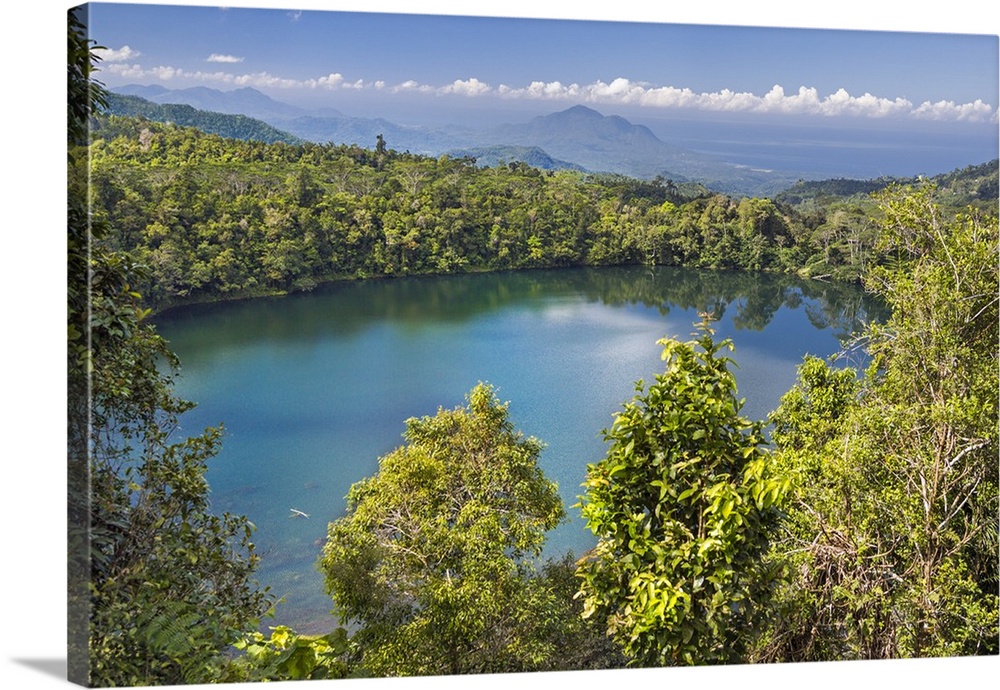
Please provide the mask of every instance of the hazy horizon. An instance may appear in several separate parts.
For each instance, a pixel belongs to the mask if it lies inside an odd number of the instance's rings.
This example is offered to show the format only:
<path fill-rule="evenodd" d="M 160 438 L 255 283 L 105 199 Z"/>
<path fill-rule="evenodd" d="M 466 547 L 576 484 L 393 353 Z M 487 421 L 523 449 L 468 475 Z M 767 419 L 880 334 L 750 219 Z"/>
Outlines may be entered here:
<path fill-rule="evenodd" d="M 250 86 L 281 102 L 307 108 L 333 108 L 350 117 L 385 120 L 404 126 L 485 128 L 522 122 L 580 104 L 649 127 L 662 141 L 752 167 L 821 175 L 862 177 L 932 175 L 994 159 L 998 149 L 998 37 L 989 35 L 758 27 L 273 9 L 91 3 L 90 35 L 102 48 L 99 77 L 110 89 L 130 84 L 159 85 L 172 90 L 200 86 L 226 91 Z"/>
<path fill-rule="evenodd" d="M 833 118 L 818 120 L 804 116 L 786 116 L 778 120 L 756 113 L 701 113 L 689 110 L 655 112 L 627 106 L 615 107 L 589 103 L 585 106 L 607 116 L 619 115 L 633 124 L 646 126 L 665 143 L 718 157 L 726 161 L 758 169 L 800 173 L 814 177 L 854 177 L 864 179 L 886 176 L 930 176 L 994 160 L 998 154 L 998 128 L 991 123 L 923 121 L 899 128 L 894 120 L 849 120 Z M 511 103 L 502 108 L 490 107 L 474 100 L 452 108 L 438 106 L 427 114 L 404 98 L 389 99 L 380 107 L 359 107 L 354 101 L 339 102 L 335 98 L 304 100 L 284 97 L 287 93 L 270 94 L 256 87 L 217 88 L 199 85 L 223 93 L 251 88 L 279 102 L 309 111 L 336 110 L 345 117 L 386 120 L 397 125 L 437 129 L 452 126 L 484 131 L 500 125 L 521 123 L 573 107 L 565 103 Z M 159 86 L 173 90 L 170 86 L 155 82 L 147 84 L 133 83 L 110 87 L 114 90 L 138 86 Z"/>

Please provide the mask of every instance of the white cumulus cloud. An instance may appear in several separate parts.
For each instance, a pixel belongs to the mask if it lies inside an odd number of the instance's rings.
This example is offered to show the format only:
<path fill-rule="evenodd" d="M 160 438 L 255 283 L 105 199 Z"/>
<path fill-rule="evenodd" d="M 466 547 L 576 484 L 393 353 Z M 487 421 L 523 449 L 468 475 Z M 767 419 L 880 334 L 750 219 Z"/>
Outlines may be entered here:
<path fill-rule="evenodd" d="M 981 99 L 977 99 L 974 103 L 958 104 L 952 101 L 924 102 L 912 112 L 915 116 L 923 119 L 936 120 L 951 120 L 980 122 L 985 121 L 996 121 L 996 114 L 991 106 L 985 103 Z"/>
<path fill-rule="evenodd" d="M 305 80 L 285 78 L 262 72 L 237 75 L 225 72 L 191 72 L 168 66 L 146 69 L 129 60 L 139 56 L 139 52 L 126 46 L 114 51 L 104 51 L 105 71 L 132 80 L 146 78 L 164 81 L 191 80 L 235 85 L 286 89 L 373 90 L 395 93 L 558 101 L 604 105 L 629 105 L 660 109 L 682 109 L 708 111 L 836 117 L 875 118 L 898 117 L 943 121 L 980 122 L 998 122 L 998 110 L 981 100 L 963 104 L 945 100 L 915 104 L 904 98 L 889 98 L 866 93 L 854 95 L 842 88 L 825 95 L 813 87 L 801 86 L 796 91 L 787 91 L 779 83 L 763 94 L 725 89 L 712 92 L 697 92 L 687 87 L 659 86 L 619 77 L 607 82 L 598 80 L 589 84 L 565 83 L 558 81 L 531 81 L 525 86 L 500 85 L 495 87 L 474 77 L 460 79 L 438 86 L 411 79 L 392 85 L 383 80 L 349 79 L 339 72 Z M 238 57 L 213 53 L 208 62 L 235 64 L 243 60 Z"/>
<path fill-rule="evenodd" d="M 131 80 L 141 79 L 150 75 L 138 64 L 112 64 L 102 66 L 101 71 L 107 73 L 118 75 L 126 79 Z"/>
<path fill-rule="evenodd" d="M 343 75 L 339 73 L 331 73 L 327 75 L 316 79 L 305 80 L 302 85 L 307 88 L 314 89 L 319 88 L 330 89 L 334 89 L 341 85 L 344 81 Z"/>
<path fill-rule="evenodd" d="M 183 71 L 169 66 L 159 66 L 151 70 L 151 73 L 157 78 L 164 81 L 169 81 L 179 75 L 183 75 Z"/>
<path fill-rule="evenodd" d="M 494 93 L 504 98 L 550 100 L 580 100 L 596 104 L 614 105 L 618 104 L 667 109 L 679 108 L 723 112 L 747 112 L 771 114 L 881 118 L 893 116 L 930 119 L 986 122 L 997 117 L 994 108 L 980 100 L 965 104 L 943 101 L 935 103 L 926 102 L 918 107 L 905 98 L 886 98 L 867 93 L 853 96 L 843 88 L 823 97 L 815 87 L 801 86 L 796 92 L 787 93 L 782 85 L 776 85 L 762 95 L 725 89 L 719 91 L 698 93 L 690 89 L 670 86 L 653 86 L 620 77 L 608 83 L 599 80 L 587 85 L 535 81 L 525 87 L 499 86 Z"/>
<path fill-rule="evenodd" d="M 142 53 L 133 49 L 129 45 L 125 45 L 118 49 L 102 48 L 95 48 L 93 52 L 104 62 L 109 63 L 120 63 L 138 58 Z"/>
<path fill-rule="evenodd" d="M 396 93 L 432 93 L 435 91 L 434 87 L 428 85 L 424 85 L 414 80 L 407 80 L 391 88 L 390 91 Z"/>
<path fill-rule="evenodd" d="M 229 55 L 212 53 L 206 60 L 207 62 L 218 63 L 242 63 L 245 58 Z"/>
<path fill-rule="evenodd" d="M 441 88 L 439 93 L 446 94 L 458 94 L 472 97 L 485 95 L 492 92 L 491 87 L 475 78 L 467 80 L 456 80 L 451 84 Z"/>
<path fill-rule="evenodd" d="M 304 86 L 300 80 L 289 79 L 275 76 L 265 72 L 240 75 L 233 77 L 233 83 L 242 87 L 248 86 L 268 88 L 296 88 Z"/>

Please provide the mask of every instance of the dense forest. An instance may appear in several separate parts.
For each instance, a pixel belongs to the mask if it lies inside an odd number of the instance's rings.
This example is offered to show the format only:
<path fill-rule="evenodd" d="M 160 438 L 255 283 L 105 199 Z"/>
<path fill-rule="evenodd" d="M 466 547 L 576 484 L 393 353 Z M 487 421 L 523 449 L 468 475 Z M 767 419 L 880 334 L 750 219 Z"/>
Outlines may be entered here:
<path fill-rule="evenodd" d="M 538 170 L 520 162 L 481 168 L 470 159 L 427 158 L 396 152 L 380 139 L 372 147 L 240 141 L 134 117 L 108 116 L 83 29 L 69 14 L 68 382 L 69 486 L 69 674 L 76 682 L 104 686 L 705 664 L 998 654 L 998 240 L 996 162 L 956 172 L 932 184 L 916 181 L 802 183 L 779 199 L 737 199 L 669 182 Z M 150 311 L 182 303 L 305 290 L 323 281 L 413 274 L 612 264 L 666 264 L 708 269 L 793 272 L 818 279 L 859 281 L 885 301 L 892 313 L 862 335 L 872 365 L 858 372 L 810 357 L 801 364 L 797 383 L 767 420 L 745 419 L 727 353 L 733 344 L 715 337 L 709 313 L 691 342 L 663 339 L 664 372 L 624 404 L 607 431 L 607 456 L 589 466 L 579 507 L 565 507 L 537 464 L 543 441 L 522 436 L 488 383 L 471 389 L 464 406 L 406 422 L 405 444 L 380 459 L 378 472 L 352 487 L 345 516 L 331 523 L 318 565 L 340 620 L 325 636 L 265 625 L 274 597 L 255 580 L 254 526 L 244 516 L 213 513 L 204 471 L 221 444 L 221 428 L 187 439 L 174 439 L 177 418 L 191 406 L 172 391 L 177 360 L 149 320 Z M 577 560 L 539 561 L 546 532 L 574 509 L 581 510 L 599 545 Z"/>
<path fill-rule="evenodd" d="M 151 270 L 147 280 L 138 286 L 151 307 L 159 308 L 185 302 L 214 300 L 306 289 L 330 280 L 401 275 L 591 265 L 651 264 L 757 271 L 796 272 L 804 276 L 857 281 L 870 259 L 875 235 L 870 198 L 842 195 L 845 186 L 834 182 L 788 191 L 797 204 L 767 199 L 727 197 L 696 185 L 567 171 L 543 171 L 520 162 L 482 168 L 473 159 L 429 158 L 394 151 L 384 142 L 373 142 L 373 149 L 342 145 L 292 144 L 228 139 L 191 128 L 156 123 L 133 117 L 103 116 L 94 121 L 90 157 L 94 215 L 110 227 L 109 246 L 131 253 Z M 995 162 L 957 175 L 941 188 L 941 196 L 989 205 L 997 174 Z"/>

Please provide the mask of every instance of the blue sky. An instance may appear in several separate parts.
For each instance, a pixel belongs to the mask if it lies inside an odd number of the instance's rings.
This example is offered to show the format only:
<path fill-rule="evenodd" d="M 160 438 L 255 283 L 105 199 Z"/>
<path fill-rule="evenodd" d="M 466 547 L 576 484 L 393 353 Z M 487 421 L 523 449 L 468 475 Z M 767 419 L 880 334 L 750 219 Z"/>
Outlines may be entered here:
<path fill-rule="evenodd" d="M 314 9 L 343 7 L 343 2 L 312 2 L 313 9 L 264 9 L 94 4 L 92 10 L 92 37 L 106 48 L 101 77 L 108 86 L 157 83 L 172 88 L 204 86 L 226 90 L 250 85 L 286 102 L 330 105 L 353 115 L 397 115 L 388 111 L 404 102 L 412 112 L 458 112 L 463 108 L 551 112 L 581 102 L 604 111 L 721 115 L 804 116 L 821 120 L 886 120 L 998 124 L 997 35 L 743 27 L 606 21 L 524 19 L 331 12 Z"/>

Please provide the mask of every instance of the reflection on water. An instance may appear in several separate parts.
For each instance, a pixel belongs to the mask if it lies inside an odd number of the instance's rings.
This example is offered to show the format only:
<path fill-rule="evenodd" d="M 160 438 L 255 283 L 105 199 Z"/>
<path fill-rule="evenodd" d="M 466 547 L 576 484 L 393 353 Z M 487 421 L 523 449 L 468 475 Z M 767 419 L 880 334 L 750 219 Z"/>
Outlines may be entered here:
<path fill-rule="evenodd" d="M 377 459 L 400 443 L 405 419 L 463 403 L 464 394 L 480 380 L 496 385 L 519 429 L 545 442 L 541 463 L 546 474 L 558 483 L 567 508 L 576 502 L 586 465 L 603 457 L 603 433 L 619 406 L 634 394 L 634 381 L 650 378 L 663 369 L 657 340 L 666 336 L 687 338 L 702 311 L 716 315 L 718 336 L 734 338 L 737 376 L 746 416 L 763 419 L 793 382 L 803 354 L 830 355 L 866 321 L 882 314 L 859 288 L 776 276 L 670 269 L 608 268 L 399 279 L 333 284 L 306 294 L 176 310 L 158 317 L 158 326 L 184 363 L 177 393 L 199 404 L 182 419 L 185 434 L 224 422 L 226 433 L 223 449 L 208 471 L 214 509 L 245 514 L 257 525 L 256 541 L 264 556 L 259 579 L 284 598 L 275 620 L 311 633 L 331 628 L 330 603 L 315 565 L 328 521 L 342 515 L 348 486 L 377 470 Z M 594 543 L 574 509 L 567 510 L 572 519 L 549 534 L 548 555 L 584 551 Z"/>

